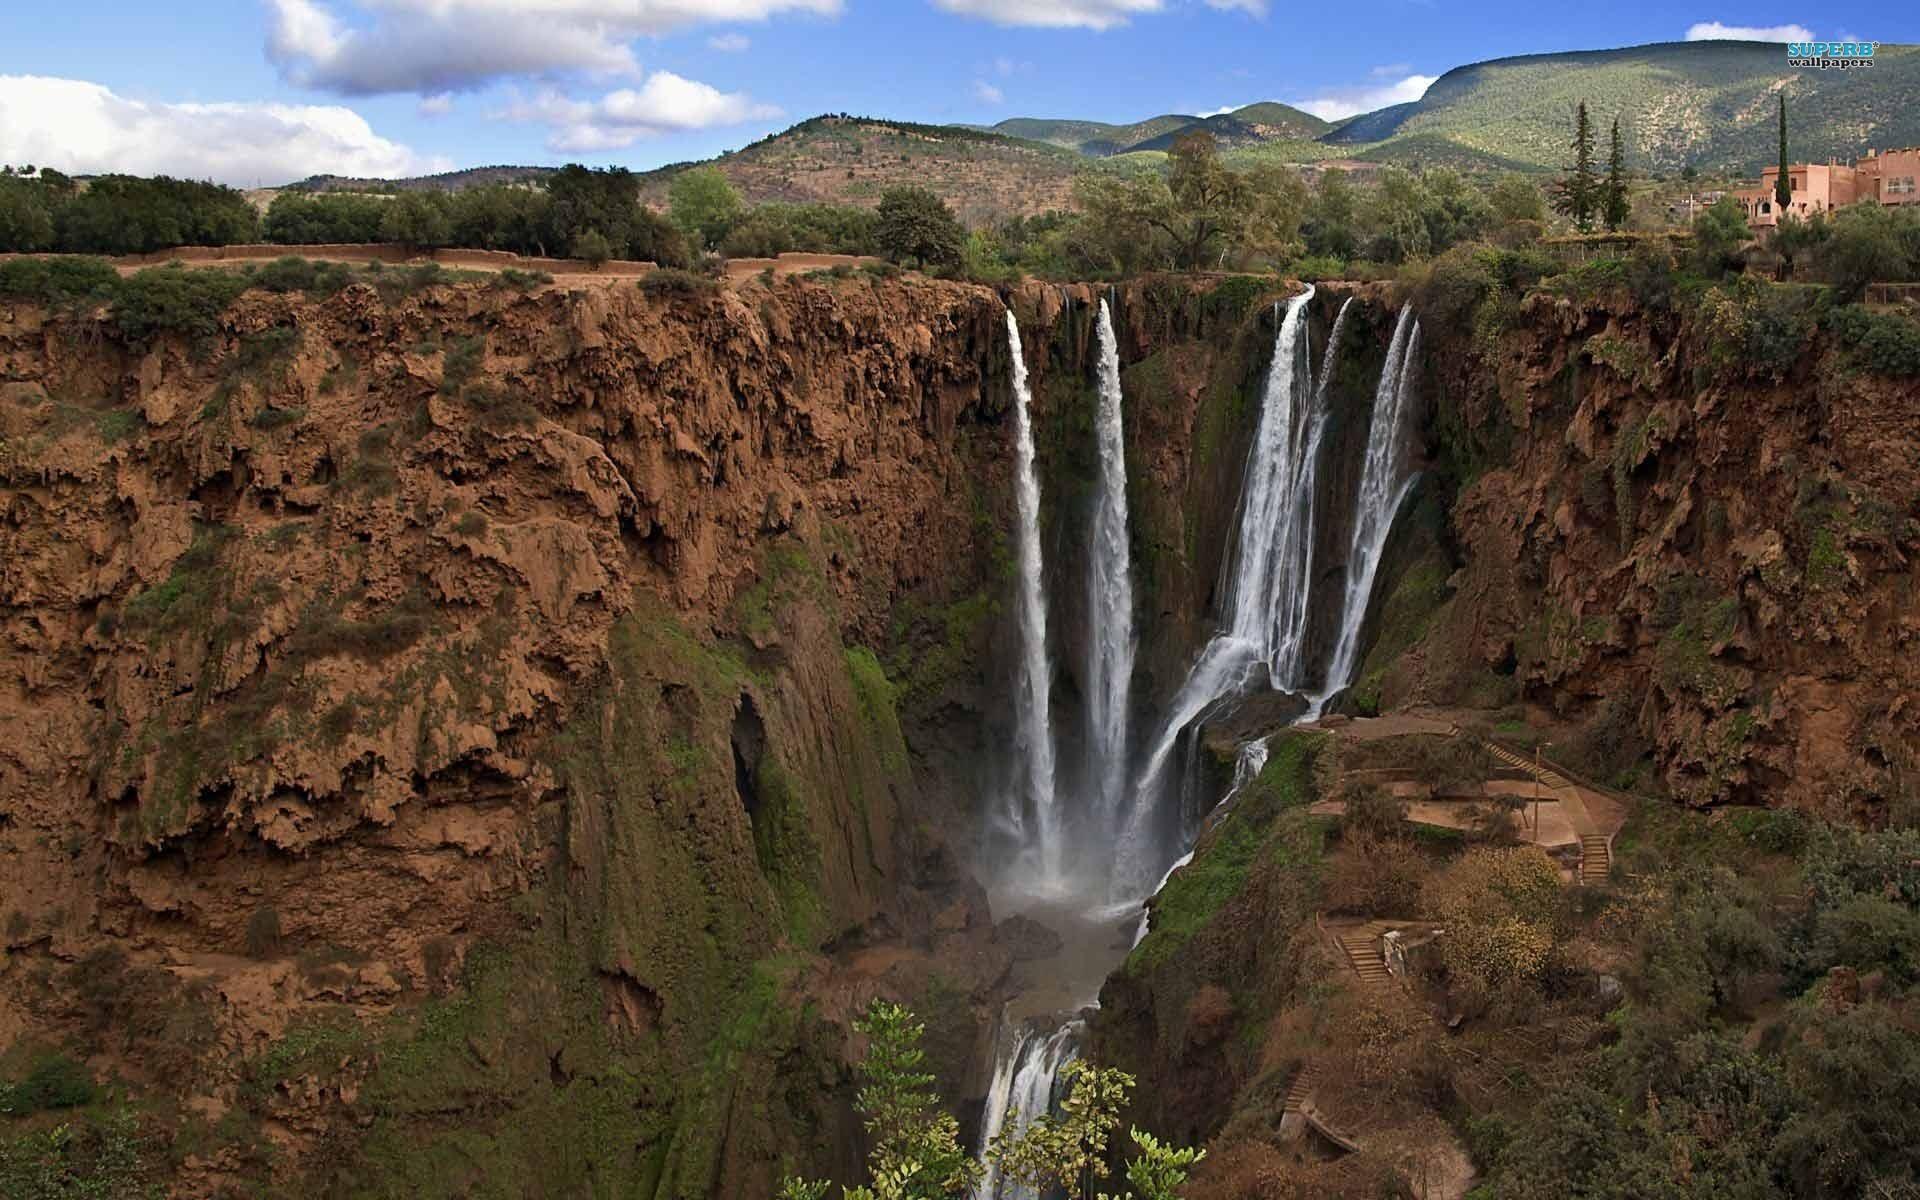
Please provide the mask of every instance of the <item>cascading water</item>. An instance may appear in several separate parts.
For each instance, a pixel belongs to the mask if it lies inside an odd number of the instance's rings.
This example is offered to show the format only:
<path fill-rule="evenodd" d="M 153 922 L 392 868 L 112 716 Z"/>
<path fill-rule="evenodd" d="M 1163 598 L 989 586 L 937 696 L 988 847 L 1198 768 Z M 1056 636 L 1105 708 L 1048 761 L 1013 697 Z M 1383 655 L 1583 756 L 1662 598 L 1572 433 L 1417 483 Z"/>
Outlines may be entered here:
<path fill-rule="evenodd" d="M 986 1101 L 979 1152 L 982 1157 L 996 1136 L 1023 1132 L 1035 1117 L 1048 1112 L 1057 1098 L 1054 1093 L 1063 1067 L 1078 1057 L 1079 1039 L 1086 1025 L 1077 1017 L 1056 1025 L 1031 1021 L 1001 1031 L 995 1069 Z M 989 1161 L 974 1192 L 974 1200 L 1038 1200 L 1034 1191 L 1014 1181 L 1004 1180 Z"/>
<path fill-rule="evenodd" d="M 1312 501 L 1321 437 L 1326 425 L 1325 392 L 1315 386 L 1305 335 L 1305 311 L 1316 290 L 1312 287 L 1288 301 L 1279 328 L 1243 486 L 1239 533 L 1227 584 L 1227 628 L 1210 640 L 1174 697 L 1134 789 L 1116 843 L 1115 895 L 1140 898 L 1165 859 L 1153 835 L 1162 777 L 1182 731 L 1220 699 L 1244 691 L 1262 681 L 1282 687 L 1297 683 L 1307 607 L 1304 593 L 1311 566 Z"/>
<path fill-rule="evenodd" d="M 1242 744 L 1236 757 L 1233 783 L 1219 802 L 1219 808 L 1229 805 L 1246 785 L 1259 776 L 1269 758 L 1269 741 L 1265 738 L 1258 738 Z M 1154 895 L 1164 888 L 1175 872 L 1192 861 L 1194 851 L 1189 849 L 1170 865 L 1153 890 Z M 1143 909 L 1131 944 L 1136 948 L 1149 932 L 1151 912 Z"/>
<path fill-rule="evenodd" d="M 1133 604 L 1128 525 L 1127 479 L 1118 351 L 1108 303 L 1102 299 L 1097 318 L 1099 495 L 1094 515 L 1088 570 L 1089 630 L 1086 677 L 1089 771 L 1098 811 L 1110 821 L 1123 801 L 1127 780 L 1129 696 L 1134 657 Z"/>
<path fill-rule="evenodd" d="M 1406 427 L 1417 370 L 1420 327 L 1409 306 L 1402 306 L 1376 391 L 1349 549 L 1340 627 L 1323 692 L 1313 703 L 1315 716 L 1329 698 L 1352 683 L 1363 629 L 1377 571 L 1397 513 L 1412 488 L 1415 477 L 1408 464 L 1409 435 Z"/>
<path fill-rule="evenodd" d="M 1040 491 L 1035 465 L 1035 447 L 1030 416 L 1031 396 L 1018 322 L 1010 309 L 1006 321 L 1012 361 L 1017 467 L 1016 473 L 1017 543 L 1019 574 L 1018 608 L 1021 642 L 1020 682 L 1016 698 L 1016 757 L 1018 772 L 1017 792 L 1009 797 L 1005 815 L 1009 830 L 1021 845 L 1023 855 L 1032 855 L 1031 873 L 1043 886 L 1057 882 L 1061 871 L 1062 841 L 1055 783 L 1055 761 L 1050 712 L 1051 670 L 1047 645 L 1047 614 L 1039 524 Z"/>

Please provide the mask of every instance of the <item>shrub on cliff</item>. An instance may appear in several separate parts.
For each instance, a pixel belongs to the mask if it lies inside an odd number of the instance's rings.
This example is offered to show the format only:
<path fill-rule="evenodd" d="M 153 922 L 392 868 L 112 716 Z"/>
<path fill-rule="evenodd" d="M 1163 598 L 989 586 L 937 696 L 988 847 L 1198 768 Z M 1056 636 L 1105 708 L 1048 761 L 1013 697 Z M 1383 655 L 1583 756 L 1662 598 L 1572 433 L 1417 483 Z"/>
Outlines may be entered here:
<path fill-rule="evenodd" d="M 1824 318 L 1825 327 L 1850 351 L 1853 364 L 1883 375 L 1901 377 L 1920 375 L 1920 325 L 1904 314 L 1878 312 L 1856 304 L 1833 309 Z"/>
<path fill-rule="evenodd" d="M 883 254 L 897 263 L 913 262 L 924 268 L 950 267 L 961 263 L 965 233 L 958 220 L 942 199 L 926 189 L 914 187 L 891 188 L 885 193 L 878 208 L 877 242 Z"/>
<path fill-rule="evenodd" d="M 136 342 L 169 332 L 197 340 L 211 336 L 219 329 L 219 317 L 247 286 L 245 277 L 229 271 L 213 269 L 198 270 L 173 265 L 144 270 L 118 282 L 115 290 L 111 316 L 123 335 Z"/>
<path fill-rule="evenodd" d="M 112 264 L 101 258 L 79 256 L 50 258 L 20 258 L 0 262 L 0 295 L 36 301 L 55 307 L 67 306 L 81 301 L 105 299 L 120 280 Z"/>
<path fill-rule="evenodd" d="M 1554 943 L 1554 919 L 1559 906 L 1561 883 L 1551 859 L 1535 847 L 1473 849 L 1429 882 L 1424 893 L 1424 907 L 1447 931 L 1441 943 L 1443 959 L 1455 981 L 1472 993 L 1483 993 L 1511 985 L 1530 985 L 1542 975 Z"/>

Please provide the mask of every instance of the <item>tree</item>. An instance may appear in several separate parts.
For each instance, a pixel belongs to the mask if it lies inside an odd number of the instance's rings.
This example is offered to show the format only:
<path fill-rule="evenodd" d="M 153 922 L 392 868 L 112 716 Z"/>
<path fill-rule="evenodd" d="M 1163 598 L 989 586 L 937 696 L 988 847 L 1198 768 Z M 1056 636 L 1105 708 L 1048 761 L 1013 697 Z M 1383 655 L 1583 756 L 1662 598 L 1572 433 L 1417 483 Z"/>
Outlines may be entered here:
<path fill-rule="evenodd" d="M 1006 1175 L 1044 1194 L 1056 1189 L 1064 1191 L 1071 1200 L 1092 1200 L 1094 1183 L 1107 1175 L 1107 1141 L 1136 1081 L 1124 1071 L 1100 1068 L 1084 1060 L 1074 1060 L 1061 1069 L 1061 1079 L 1071 1085 L 1060 1114 L 1035 1114 L 1020 1133 L 1000 1135 L 988 1148 L 988 1156 Z"/>
<path fill-rule="evenodd" d="M 1739 266 L 1741 248 L 1749 239 L 1745 213 L 1740 204 L 1730 196 L 1723 196 L 1711 206 L 1696 214 L 1693 224 L 1694 251 L 1699 269 L 1708 275 L 1717 276 Z"/>
<path fill-rule="evenodd" d="M 1778 97 L 1778 176 L 1776 180 L 1774 195 L 1778 211 L 1782 214 L 1786 213 L 1791 203 L 1791 183 L 1789 169 L 1785 97 L 1782 91 Z"/>
<path fill-rule="evenodd" d="M 1170 207 L 1148 219 L 1172 240 L 1175 265 L 1190 270 L 1211 264 L 1218 239 L 1238 224 L 1250 198 L 1245 178 L 1221 164 L 1213 137 L 1203 130 L 1180 135 L 1169 152 L 1167 186 Z"/>
<path fill-rule="evenodd" d="M 1619 122 L 1617 117 L 1611 125 L 1608 171 L 1601 199 L 1601 214 L 1608 231 L 1617 231 L 1627 222 L 1631 209 L 1625 176 L 1624 157 Z"/>
<path fill-rule="evenodd" d="M 739 194 L 718 167 L 706 166 L 683 171 L 673 179 L 669 192 L 669 210 L 674 224 L 690 239 L 703 249 L 715 249 L 741 216 L 743 205 Z"/>
<path fill-rule="evenodd" d="M 54 224 L 51 207 L 43 189 L 31 181 L 0 180 L 0 252 L 18 252 L 42 250 L 51 246 L 54 238 Z"/>
<path fill-rule="evenodd" d="M 1779 259 L 1779 279 L 1791 279 L 1796 262 L 1803 254 L 1820 246 L 1827 240 L 1830 230 L 1824 215 L 1816 213 L 1810 218 L 1804 219 L 1794 214 L 1783 214 L 1776 226 L 1770 243 Z"/>
<path fill-rule="evenodd" d="M 1834 284 L 1841 300 L 1857 300 L 1868 284 L 1909 278 L 1920 262 L 1920 220 L 1909 212 L 1869 203 L 1848 206 L 1836 212 L 1829 223 L 1829 234 L 1821 253 L 1821 264 L 1828 281 Z"/>
<path fill-rule="evenodd" d="M 572 256 L 587 263 L 593 271 L 601 269 L 612 256 L 610 246 L 606 238 L 597 230 L 590 229 L 576 237 L 572 247 Z"/>
<path fill-rule="evenodd" d="M 1304 238 L 1309 254 L 1346 260 L 1354 256 L 1358 245 L 1355 224 L 1356 203 L 1353 191 L 1343 170 L 1327 169 L 1321 175 L 1303 225 Z"/>
<path fill-rule="evenodd" d="M 965 233 L 958 220 L 943 200 L 923 187 L 903 186 L 889 189 L 883 196 L 878 208 L 877 242 L 883 254 L 895 262 L 915 261 L 923 267 L 944 267 L 957 265 L 962 257 Z"/>
<path fill-rule="evenodd" d="M 1506 174 L 1494 183 L 1487 196 L 1496 219 L 1504 224 L 1519 221 L 1544 221 L 1546 214 L 1545 200 L 1533 180 L 1521 174 Z"/>
<path fill-rule="evenodd" d="M 1569 174 L 1556 181 L 1552 188 L 1554 209 L 1572 220 L 1576 228 L 1583 233 L 1591 231 L 1594 217 L 1600 198 L 1593 162 L 1593 139 L 1586 105 L 1583 99 L 1577 106 L 1575 135 L 1571 145 L 1574 152 L 1574 162 Z"/>
<path fill-rule="evenodd" d="M 412 251 L 428 250 L 448 244 L 451 238 L 451 225 L 444 207 L 435 194 L 419 191 L 408 191 L 389 203 L 380 223 L 381 239 L 400 244 Z"/>

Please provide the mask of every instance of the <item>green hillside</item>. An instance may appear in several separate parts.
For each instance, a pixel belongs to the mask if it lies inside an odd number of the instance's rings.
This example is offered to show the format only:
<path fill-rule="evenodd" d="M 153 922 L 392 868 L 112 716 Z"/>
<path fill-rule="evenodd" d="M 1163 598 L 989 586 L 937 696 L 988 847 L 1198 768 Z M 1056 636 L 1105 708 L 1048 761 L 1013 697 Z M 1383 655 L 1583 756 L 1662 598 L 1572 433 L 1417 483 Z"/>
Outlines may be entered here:
<path fill-rule="evenodd" d="M 1554 168 L 1564 163 L 1574 104 L 1583 99 L 1602 128 L 1619 117 L 1631 166 L 1662 171 L 1692 165 L 1750 174 L 1776 158 L 1776 93 L 1788 99 L 1792 156 L 1800 160 L 1848 159 L 1873 146 L 1920 144 L 1920 47 L 1881 45 L 1872 69 L 1822 72 L 1791 67 L 1780 44 L 1741 42 L 1692 42 L 1500 59 L 1456 69 L 1441 77 L 1421 100 L 1390 121 L 1359 118 L 1334 136 L 1378 142 L 1357 153 L 1359 157 L 1403 159 L 1408 141 L 1419 138 L 1430 154 L 1444 145 L 1464 156 Z"/>

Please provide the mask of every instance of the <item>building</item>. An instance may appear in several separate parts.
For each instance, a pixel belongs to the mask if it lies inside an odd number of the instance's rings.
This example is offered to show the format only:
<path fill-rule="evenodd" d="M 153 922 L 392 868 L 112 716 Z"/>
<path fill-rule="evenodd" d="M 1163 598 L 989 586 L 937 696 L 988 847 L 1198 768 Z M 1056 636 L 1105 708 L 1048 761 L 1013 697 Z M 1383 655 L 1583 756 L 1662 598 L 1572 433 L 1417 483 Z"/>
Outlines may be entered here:
<path fill-rule="evenodd" d="M 1762 173 L 1760 187 L 1731 192 L 1745 210 L 1749 227 L 1756 231 L 1774 227 L 1785 213 L 1808 219 L 1854 203 L 1873 202 L 1891 206 L 1920 205 L 1920 190 L 1916 190 L 1916 180 L 1920 178 L 1920 147 L 1880 151 L 1872 149 L 1852 163 L 1790 164 L 1788 168 L 1790 199 L 1783 211 L 1776 201 L 1775 190 L 1780 168 L 1768 167 Z"/>

